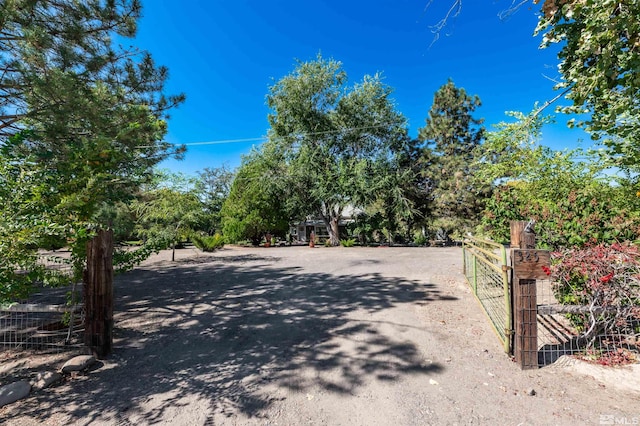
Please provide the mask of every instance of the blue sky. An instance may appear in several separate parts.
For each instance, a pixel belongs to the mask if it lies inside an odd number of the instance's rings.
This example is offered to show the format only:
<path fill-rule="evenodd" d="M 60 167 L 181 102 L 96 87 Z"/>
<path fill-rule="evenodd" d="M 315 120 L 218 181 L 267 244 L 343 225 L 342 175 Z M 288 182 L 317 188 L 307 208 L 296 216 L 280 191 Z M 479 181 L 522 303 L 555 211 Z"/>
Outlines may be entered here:
<path fill-rule="evenodd" d="M 483 104 L 475 116 L 485 118 L 486 127 L 505 119 L 504 112 L 510 110 L 530 111 L 536 101 L 543 102 L 555 96 L 551 79 L 558 78 L 556 49 L 538 49 L 540 37 L 533 37 L 539 7 L 530 3 L 506 20 L 497 16 L 511 5 L 511 0 L 464 1 L 460 15 L 451 21 L 435 43 L 432 26 L 445 16 L 454 0 L 435 0 L 425 9 L 429 0 L 380 0 L 358 1 L 317 0 L 313 2 L 286 0 L 259 1 L 239 0 L 143 0 L 143 18 L 139 23 L 138 37 L 131 43 L 150 52 L 157 62 L 168 67 L 170 72 L 167 93 L 186 93 L 187 101 L 171 113 L 167 140 L 176 144 L 259 138 L 266 134 L 268 127 L 265 99 L 269 86 L 295 68 L 295 59 L 310 60 L 319 52 L 342 62 L 351 84 L 360 81 L 365 74 L 383 73 L 386 83 L 395 89 L 394 96 L 398 110 L 408 118 L 410 135 L 414 136 L 423 125 L 436 90 L 450 78 L 469 93 L 479 95 Z M 260 141 L 190 145 L 184 161 L 166 161 L 161 166 L 189 174 L 207 167 L 216 167 L 225 164 L 233 168 L 240 164 L 240 157 Z M 566 117 L 558 116 L 558 124 L 543 129 L 543 143 L 557 149 L 576 146 L 578 138 L 588 140 L 582 132 L 565 128 Z"/>

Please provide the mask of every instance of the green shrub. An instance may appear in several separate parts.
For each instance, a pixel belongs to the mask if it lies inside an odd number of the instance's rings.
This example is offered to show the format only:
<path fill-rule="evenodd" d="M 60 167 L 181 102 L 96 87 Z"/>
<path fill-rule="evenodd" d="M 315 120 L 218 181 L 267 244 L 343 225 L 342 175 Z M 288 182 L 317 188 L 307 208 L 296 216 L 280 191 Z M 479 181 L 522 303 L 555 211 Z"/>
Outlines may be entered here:
<path fill-rule="evenodd" d="M 218 233 L 213 236 L 202 236 L 194 235 L 192 238 L 194 245 L 201 250 L 205 252 L 212 252 L 223 247 L 224 247 L 224 237 Z"/>
<path fill-rule="evenodd" d="M 413 242 L 417 245 L 420 246 L 424 246 L 428 244 L 428 240 L 427 236 L 422 233 L 423 232 L 419 232 L 415 234 Z"/>
<path fill-rule="evenodd" d="M 43 236 L 30 244 L 27 245 L 28 248 L 34 250 L 38 249 L 42 249 L 52 251 L 58 250 L 66 246 L 67 242 L 65 237 L 61 235 L 43 235 Z"/>
<path fill-rule="evenodd" d="M 605 243 L 612 244 L 618 241 L 634 241 L 640 238 L 640 218 L 630 200 L 620 195 L 621 189 L 611 186 L 593 184 L 582 188 L 566 190 L 566 194 L 559 194 L 556 198 L 540 197 L 525 183 L 514 185 L 505 185 L 496 189 L 492 198 L 488 200 L 482 223 L 487 234 L 496 241 L 509 241 L 510 221 L 534 219 L 538 245 L 542 248 L 557 250 L 569 247 L 582 247 L 589 244 Z"/>
<path fill-rule="evenodd" d="M 340 244 L 344 247 L 353 247 L 355 244 L 356 240 L 352 238 L 348 239 L 344 239 L 340 240 Z"/>

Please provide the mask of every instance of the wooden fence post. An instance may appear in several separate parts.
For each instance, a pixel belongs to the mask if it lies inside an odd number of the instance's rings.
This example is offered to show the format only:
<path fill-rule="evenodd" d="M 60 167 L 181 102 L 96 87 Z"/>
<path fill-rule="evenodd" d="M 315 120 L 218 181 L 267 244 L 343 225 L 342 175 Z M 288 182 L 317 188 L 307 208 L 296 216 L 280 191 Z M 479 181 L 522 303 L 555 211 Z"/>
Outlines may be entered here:
<path fill-rule="evenodd" d="M 513 299 L 514 329 L 515 333 L 514 338 L 514 354 L 516 362 L 524 369 L 537 368 L 538 364 L 537 347 L 537 310 L 536 279 L 520 279 L 514 272 Z"/>
<path fill-rule="evenodd" d="M 520 241 L 521 235 L 527 223 L 526 221 L 510 221 L 510 246 L 513 250 L 513 248 L 520 248 Z"/>
<path fill-rule="evenodd" d="M 536 280 L 546 278 L 544 267 L 548 267 L 550 263 L 550 252 L 543 250 L 535 250 L 535 234 L 527 222 L 511 222 L 511 241 L 513 246 L 515 241 L 518 248 L 512 249 L 511 254 L 512 278 L 512 293 L 514 334 L 514 354 L 516 362 L 524 369 L 538 368 L 537 327 L 537 295 Z"/>
<path fill-rule="evenodd" d="M 112 352 L 113 340 L 113 266 L 112 262 L 113 244 L 113 230 L 99 230 L 94 238 L 87 243 L 87 267 L 84 274 L 85 328 L 84 342 L 97 358 L 104 358 Z"/>
<path fill-rule="evenodd" d="M 533 229 L 534 222 L 520 221 L 510 221 L 510 248 L 529 249 L 536 249 L 536 235 Z"/>

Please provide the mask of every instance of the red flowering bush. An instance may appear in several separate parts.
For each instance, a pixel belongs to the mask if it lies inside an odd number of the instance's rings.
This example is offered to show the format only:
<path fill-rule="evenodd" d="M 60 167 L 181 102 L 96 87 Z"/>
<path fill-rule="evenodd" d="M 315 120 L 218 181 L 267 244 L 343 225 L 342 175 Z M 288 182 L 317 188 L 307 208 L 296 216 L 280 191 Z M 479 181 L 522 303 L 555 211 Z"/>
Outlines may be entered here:
<path fill-rule="evenodd" d="M 617 335 L 636 336 L 640 335 L 640 249 L 632 243 L 615 243 L 610 245 L 602 244 L 594 245 L 579 249 L 568 249 L 561 252 L 553 253 L 553 260 L 551 270 L 551 278 L 554 282 L 555 296 L 561 304 L 574 306 L 569 317 L 580 333 L 588 347 L 593 347 L 597 337 L 604 334 L 613 336 Z"/>

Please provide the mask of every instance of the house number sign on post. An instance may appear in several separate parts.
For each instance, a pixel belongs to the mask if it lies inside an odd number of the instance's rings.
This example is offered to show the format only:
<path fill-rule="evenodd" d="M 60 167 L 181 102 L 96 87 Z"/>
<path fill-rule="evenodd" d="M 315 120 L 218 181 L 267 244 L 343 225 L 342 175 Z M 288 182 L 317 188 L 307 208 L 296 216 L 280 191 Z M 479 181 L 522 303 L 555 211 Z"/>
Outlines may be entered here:
<path fill-rule="evenodd" d="M 550 265 L 550 252 L 545 250 L 536 250 L 528 249 L 526 250 L 514 249 L 512 253 L 512 261 L 514 272 L 514 280 L 524 279 L 528 280 L 531 279 L 544 279 L 548 278 L 545 271 Z"/>

